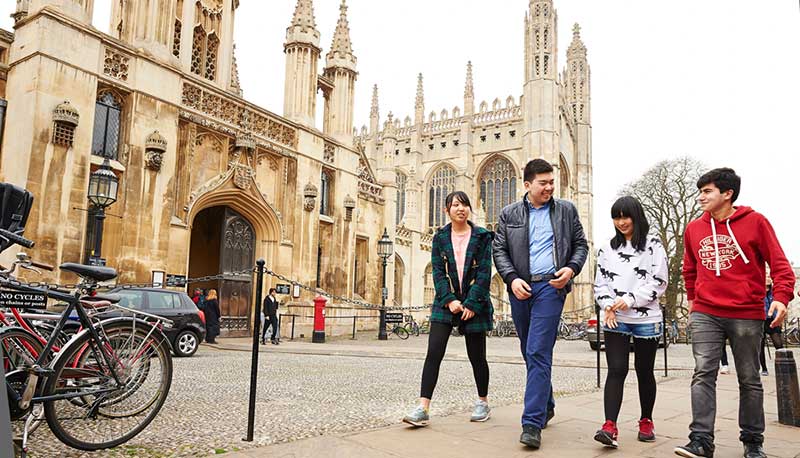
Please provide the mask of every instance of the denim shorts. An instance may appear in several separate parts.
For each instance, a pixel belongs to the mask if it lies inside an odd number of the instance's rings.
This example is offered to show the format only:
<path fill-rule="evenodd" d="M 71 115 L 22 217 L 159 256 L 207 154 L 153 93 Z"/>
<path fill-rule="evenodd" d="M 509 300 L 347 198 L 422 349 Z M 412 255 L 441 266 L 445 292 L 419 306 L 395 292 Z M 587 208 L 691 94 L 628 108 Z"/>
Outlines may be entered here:
<path fill-rule="evenodd" d="M 662 334 L 662 322 L 636 324 L 617 322 L 617 328 L 611 329 L 604 325 L 603 328 L 603 332 L 609 332 L 618 333 L 643 339 L 654 339 L 661 338 Z"/>

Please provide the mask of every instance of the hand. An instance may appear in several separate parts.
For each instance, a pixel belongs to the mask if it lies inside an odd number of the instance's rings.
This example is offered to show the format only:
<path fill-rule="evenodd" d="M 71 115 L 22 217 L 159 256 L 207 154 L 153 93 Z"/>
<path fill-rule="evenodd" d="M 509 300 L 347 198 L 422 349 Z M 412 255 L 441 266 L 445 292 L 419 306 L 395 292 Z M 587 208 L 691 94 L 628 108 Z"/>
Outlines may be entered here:
<path fill-rule="evenodd" d="M 574 275 L 574 271 L 569 267 L 565 267 L 556 272 L 556 278 L 549 281 L 550 285 L 557 289 L 562 289 L 566 286 L 568 282 Z"/>
<path fill-rule="evenodd" d="M 607 310 L 604 315 L 604 325 L 611 329 L 615 329 L 618 325 L 616 319 L 616 315 L 613 309 L 611 310 Z"/>
<path fill-rule="evenodd" d="M 463 307 L 459 300 L 456 300 L 452 301 L 448 304 L 448 307 L 451 312 L 451 313 L 455 314 L 459 313 L 463 311 Z"/>
<path fill-rule="evenodd" d="M 531 289 L 529 284 L 523 280 L 519 278 L 512 280 L 511 288 L 513 293 L 518 300 L 523 300 L 527 299 L 531 297 Z"/>
<path fill-rule="evenodd" d="M 773 316 L 775 317 L 769 326 L 772 328 L 780 327 L 782 324 L 787 314 L 787 306 L 782 303 L 777 301 L 773 301 L 770 307 L 768 312 L 768 316 Z"/>
<path fill-rule="evenodd" d="M 476 315 L 475 312 L 466 307 L 462 307 L 463 311 L 461 319 L 462 321 L 466 321 L 472 318 Z"/>
<path fill-rule="evenodd" d="M 618 310 L 623 310 L 623 311 L 629 308 L 628 304 L 621 298 L 617 298 L 615 302 L 612 304 L 612 308 L 615 312 Z"/>

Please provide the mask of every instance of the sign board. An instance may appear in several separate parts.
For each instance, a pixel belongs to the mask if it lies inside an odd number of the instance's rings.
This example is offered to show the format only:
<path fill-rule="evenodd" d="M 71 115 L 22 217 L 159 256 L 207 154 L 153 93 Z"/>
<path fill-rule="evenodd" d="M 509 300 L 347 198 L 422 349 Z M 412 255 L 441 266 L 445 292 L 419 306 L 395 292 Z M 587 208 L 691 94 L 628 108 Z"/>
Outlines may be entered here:
<path fill-rule="evenodd" d="M 402 312 L 398 312 L 394 313 L 387 312 L 386 315 L 386 323 L 394 324 L 398 324 L 403 323 L 403 314 Z"/>
<path fill-rule="evenodd" d="M 168 274 L 166 276 L 166 285 L 170 287 L 186 287 L 186 275 Z"/>
<path fill-rule="evenodd" d="M 3 307 L 24 308 L 41 309 L 45 309 L 47 304 L 47 296 L 43 293 L 36 293 L 11 290 L 0 290 L 0 306 Z"/>
<path fill-rule="evenodd" d="M 292 297 L 295 298 L 299 298 L 301 294 L 301 289 L 299 284 L 295 284 L 293 289 L 292 292 Z"/>
<path fill-rule="evenodd" d="M 281 294 L 286 295 L 290 294 L 290 285 L 288 284 L 277 284 L 275 288 L 276 288 L 276 290 L 277 294 Z"/>

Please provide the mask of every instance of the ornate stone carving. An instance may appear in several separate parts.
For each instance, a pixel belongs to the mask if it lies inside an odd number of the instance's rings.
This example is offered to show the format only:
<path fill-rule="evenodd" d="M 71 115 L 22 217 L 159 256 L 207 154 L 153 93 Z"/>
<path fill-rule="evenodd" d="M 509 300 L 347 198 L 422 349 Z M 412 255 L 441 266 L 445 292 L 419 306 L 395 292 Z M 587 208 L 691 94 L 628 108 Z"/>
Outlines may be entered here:
<path fill-rule="evenodd" d="M 346 221 L 352 221 L 352 212 L 356 205 L 356 200 L 348 194 L 344 200 L 344 207 L 346 211 L 345 216 Z"/>
<path fill-rule="evenodd" d="M 332 164 L 335 162 L 335 145 L 331 143 L 326 141 L 324 144 L 323 158 L 324 162 Z"/>
<path fill-rule="evenodd" d="M 167 148 L 167 141 L 157 130 L 147 136 L 145 143 L 145 164 L 147 168 L 156 171 L 160 170 L 165 152 Z"/>
<path fill-rule="evenodd" d="M 314 210 L 315 206 L 315 200 L 318 195 L 318 191 L 315 185 L 311 183 L 305 185 L 303 193 L 304 195 L 304 210 L 310 212 Z"/>
<path fill-rule="evenodd" d="M 76 108 L 71 105 L 69 101 L 65 101 L 57 105 L 53 111 L 53 122 L 62 122 L 76 126 L 78 125 L 80 116 Z"/>
<path fill-rule="evenodd" d="M 129 64 L 130 58 L 127 56 L 111 48 L 105 48 L 105 53 L 103 73 L 108 76 L 124 81 L 128 81 L 129 71 Z"/>
<path fill-rule="evenodd" d="M 254 172 L 250 167 L 241 164 L 237 164 L 234 168 L 235 168 L 233 179 L 234 185 L 239 188 L 245 190 L 249 189 L 253 180 Z"/>

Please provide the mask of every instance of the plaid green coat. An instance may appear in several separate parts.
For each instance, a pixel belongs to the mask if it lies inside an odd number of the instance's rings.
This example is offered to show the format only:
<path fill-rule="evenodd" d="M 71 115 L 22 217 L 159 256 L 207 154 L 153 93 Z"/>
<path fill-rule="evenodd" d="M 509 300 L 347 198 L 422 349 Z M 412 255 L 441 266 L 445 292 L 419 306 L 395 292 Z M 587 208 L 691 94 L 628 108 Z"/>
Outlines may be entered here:
<path fill-rule="evenodd" d="M 458 281 L 458 274 L 451 237 L 451 223 L 436 231 L 432 243 L 432 273 L 435 290 L 435 296 L 431 313 L 430 321 L 458 326 L 460 333 L 486 332 L 493 328 L 493 307 L 490 297 L 490 285 L 492 269 L 492 248 L 493 232 L 469 222 L 472 231 L 465 255 L 465 266 L 462 285 Z M 465 307 L 475 312 L 475 317 L 463 322 L 460 314 L 453 315 L 447 306 L 452 300 L 460 300 Z"/>

